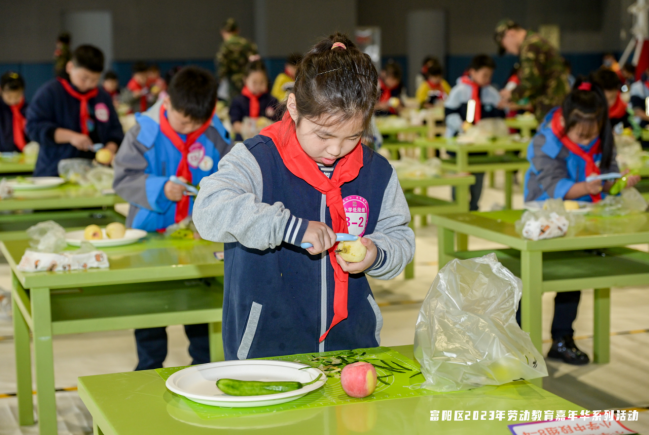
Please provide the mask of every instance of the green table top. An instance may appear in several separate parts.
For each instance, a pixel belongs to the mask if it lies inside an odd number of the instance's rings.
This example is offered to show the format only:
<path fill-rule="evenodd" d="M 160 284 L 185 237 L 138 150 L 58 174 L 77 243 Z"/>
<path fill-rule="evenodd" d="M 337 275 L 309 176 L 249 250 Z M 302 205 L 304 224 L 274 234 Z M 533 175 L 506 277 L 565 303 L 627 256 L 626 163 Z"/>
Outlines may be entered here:
<path fill-rule="evenodd" d="M 538 127 L 538 121 L 533 117 L 526 118 L 522 119 L 517 117 L 515 118 L 511 118 L 505 119 L 505 124 L 511 128 L 534 128 Z"/>
<path fill-rule="evenodd" d="M 418 179 L 406 178 L 399 178 L 400 187 L 405 190 L 424 187 L 451 186 L 471 185 L 475 183 L 475 177 L 470 175 L 447 175 L 443 176 Z"/>
<path fill-rule="evenodd" d="M 55 188 L 36 190 L 22 190 L 14 191 L 13 197 L 9 199 L 0 200 L 0 211 L 31 210 L 55 210 L 88 208 L 107 207 L 126 202 L 121 198 L 114 194 L 105 195 L 100 192 L 91 186 L 81 186 L 67 183 Z"/>
<path fill-rule="evenodd" d="M 517 233 L 515 227 L 515 222 L 521 218 L 524 210 L 504 210 L 506 211 L 462 213 L 439 215 L 432 215 L 432 223 L 444 228 L 509 246 L 515 249 L 529 251 L 563 251 L 612 247 L 649 243 L 649 213 L 640 213 L 632 215 L 616 217 L 586 217 L 586 224 L 582 229 L 573 235 L 545 240 L 532 241 L 524 238 Z"/>
<path fill-rule="evenodd" d="M 558 410 L 583 410 L 579 406 L 524 381 L 510 383 L 499 387 L 485 387 L 463 392 L 443 393 L 379 401 L 363 401 L 359 403 L 327 407 L 276 412 L 242 417 L 224 418 L 208 420 L 200 417 L 192 410 L 184 399 L 167 390 L 163 378 L 155 370 L 83 377 L 79 378 L 79 395 L 105 435 L 158 435 L 230 433 L 235 430 L 239 434 L 348 434 L 360 432 L 376 434 L 420 434 L 443 433 L 466 434 L 509 434 L 508 425 L 519 422 L 507 421 L 507 411 Z M 430 421 L 432 410 L 441 412 L 445 410 L 486 413 L 486 420 L 452 421 Z M 392 347 L 405 356 L 414 360 L 412 346 Z M 502 421 L 488 419 L 489 411 L 505 411 L 505 417 Z"/>
<path fill-rule="evenodd" d="M 21 154 L 16 153 L 13 157 L 0 157 L 0 174 L 29 174 L 33 173 L 35 165 L 35 161 L 29 161 Z"/>
<path fill-rule="evenodd" d="M 0 245 L 1 250 L 20 283 L 26 289 L 41 287 L 53 289 L 60 288 L 101 286 L 130 283 L 207 278 L 223 275 L 223 262 L 216 259 L 214 253 L 223 250 L 223 244 L 206 241 L 171 239 L 151 232 L 146 238 L 134 244 L 119 247 L 101 248 L 107 255 L 110 265 L 109 269 L 92 269 L 84 271 L 27 273 L 18 271 L 16 267 L 29 245 L 29 240 L 4 241 Z"/>
<path fill-rule="evenodd" d="M 393 127 L 387 127 L 377 126 L 379 132 L 383 135 L 393 135 L 401 133 L 416 133 L 426 135 L 428 131 L 428 126 L 424 125 L 422 126 L 415 126 Z"/>
<path fill-rule="evenodd" d="M 455 152 L 466 151 L 467 153 L 482 152 L 509 151 L 523 151 L 527 149 L 529 145 L 529 141 L 516 141 L 506 138 L 497 139 L 487 143 L 473 144 L 467 144 L 459 143 L 453 138 L 451 139 L 439 137 L 440 138 L 430 139 L 420 138 L 414 141 L 414 145 L 436 149 L 444 149 Z"/>

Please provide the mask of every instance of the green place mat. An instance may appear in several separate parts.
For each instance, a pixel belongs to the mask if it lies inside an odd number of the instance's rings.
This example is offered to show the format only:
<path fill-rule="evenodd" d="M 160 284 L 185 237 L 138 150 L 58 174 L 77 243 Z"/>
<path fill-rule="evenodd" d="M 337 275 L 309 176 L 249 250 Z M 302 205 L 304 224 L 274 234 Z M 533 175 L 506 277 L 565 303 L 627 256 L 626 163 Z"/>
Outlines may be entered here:
<path fill-rule="evenodd" d="M 324 387 L 310 393 L 294 401 L 276 405 L 250 408 L 227 408 L 215 407 L 199 404 L 182 397 L 181 400 L 187 405 L 202 419 L 215 419 L 266 413 L 288 410 L 316 408 L 369 401 L 374 401 L 419 396 L 434 395 L 432 391 L 421 388 L 421 384 L 424 380 L 423 375 L 411 376 L 419 372 L 419 367 L 414 361 L 387 347 L 355 349 L 357 353 L 367 352 L 361 360 L 380 365 L 385 364 L 378 360 L 384 361 L 391 365 L 395 362 L 411 370 L 405 373 L 392 373 L 380 368 L 376 368 L 378 376 L 391 375 L 382 379 L 389 385 L 379 382 L 375 391 L 372 395 L 362 399 L 350 398 L 343 390 L 339 378 L 329 377 Z M 259 359 L 294 361 L 309 364 L 311 356 L 319 356 L 338 355 L 344 351 L 334 351 L 330 352 L 292 355 Z M 174 373 L 187 367 L 160 368 L 155 370 L 165 381 Z"/>

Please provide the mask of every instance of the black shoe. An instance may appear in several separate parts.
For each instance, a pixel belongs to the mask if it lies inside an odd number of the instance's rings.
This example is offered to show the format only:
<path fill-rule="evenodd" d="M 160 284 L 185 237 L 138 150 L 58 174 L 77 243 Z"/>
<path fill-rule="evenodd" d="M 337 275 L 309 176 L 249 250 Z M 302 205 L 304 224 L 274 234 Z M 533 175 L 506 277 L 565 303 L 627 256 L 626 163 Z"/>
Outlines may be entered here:
<path fill-rule="evenodd" d="M 548 354 L 548 358 L 561 360 L 566 363 L 572 365 L 585 365 L 589 363 L 589 358 L 587 354 L 578 349 L 572 336 L 565 336 L 559 339 L 554 339 L 552 346 Z"/>

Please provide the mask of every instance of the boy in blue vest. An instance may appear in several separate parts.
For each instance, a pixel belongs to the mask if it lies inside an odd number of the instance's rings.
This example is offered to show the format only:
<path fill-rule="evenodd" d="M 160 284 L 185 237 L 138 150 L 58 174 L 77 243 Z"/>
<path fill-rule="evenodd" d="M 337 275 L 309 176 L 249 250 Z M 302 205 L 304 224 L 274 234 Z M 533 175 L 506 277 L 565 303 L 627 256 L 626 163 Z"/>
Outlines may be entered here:
<path fill-rule="evenodd" d="M 505 114 L 501 107 L 501 97 L 497 90 L 490 84 L 492 76 L 496 66 L 492 58 L 487 55 L 478 55 L 473 58 L 468 69 L 467 74 L 458 79 L 457 83 L 452 89 L 445 103 L 446 127 L 446 137 L 455 137 L 462 131 L 465 121 L 476 125 L 481 119 L 492 118 L 504 118 Z M 470 202 L 469 207 L 471 211 L 477 211 L 479 207 L 479 201 L 483 187 L 484 173 L 474 173 L 477 182 L 470 187 Z"/>
<path fill-rule="evenodd" d="M 208 71 L 195 67 L 185 67 L 172 78 L 167 96 L 144 113 L 136 115 L 136 124 L 127 134 L 114 161 L 115 175 L 114 188 L 117 194 L 131 203 L 126 226 L 149 231 L 162 230 L 175 223 L 180 222 L 192 214 L 193 198 L 187 194 L 185 187 L 170 181 L 172 175 L 187 183 L 197 185 L 203 178 L 216 172 L 220 159 L 230 150 L 229 137 L 215 113 L 217 83 Z M 135 330 L 139 362 L 136 370 L 160 368 L 167 354 L 167 337 L 165 327 Z M 184 326 L 190 342 L 189 352 L 193 359 L 192 364 L 209 363 L 208 329 L 206 324 Z"/>
<path fill-rule="evenodd" d="M 90 45 L 81 45 L 72 53 L 72 59 L 66 64 L 67 78 L 57 78 L 43 85 L 37 92 L 27 109 L 27 131 L 30 138 L 41 145 L 33 176 L 58 176 L 58 164 L 60 160 L 74 158 L 95 159 L 95 144 L 100 144 L 114 154 L 124 137 L 123 131 L 113 104 L 111 96 L 102 88 L 98 86 L 104 66 L 104 54 L 97 48 Z"/>
<path fill-rule="evenodd" d="M 369 56 L 359 51 L 347 37 L 337 34 L 320 42 L 306 56 L 298 68 L 293 93 L 289 94 L 283 119 L 242 144 L 237 144 L 221 163 L 218 173 L 204 179 L 195 206 L 194 222 L 204 239 L 225 242 L 225 279 L 223 317 L 223 340 L 226 359 L 241 359 L 379 346 L 382 323 L 381 312 L 373 297 L 366 275 L 381 279 L 391 279 L 398 275 L 412 259 L 414 252 L 414 232 L 408 227 L 410 213 L 396 174 L 387 160 L 359 142 L 370 122 L 377 97 L 377 73 Z M 350 233 L 358 236 L 367 250 L 361 262 L 347 262 L 337 253 L 336 233 Z M 312 247 L 302 248 L 300 243 L 310 243 Z"/>

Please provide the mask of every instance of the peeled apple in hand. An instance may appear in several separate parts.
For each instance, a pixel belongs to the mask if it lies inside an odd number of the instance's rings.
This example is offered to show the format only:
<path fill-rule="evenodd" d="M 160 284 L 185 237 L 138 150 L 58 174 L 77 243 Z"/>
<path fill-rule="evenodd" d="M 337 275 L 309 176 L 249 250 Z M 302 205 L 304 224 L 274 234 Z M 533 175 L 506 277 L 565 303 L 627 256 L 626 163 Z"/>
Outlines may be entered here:
<path fill-rule="evenodd" d="M 391 97 L 388 102 L 390 106 L 390 107 L 395 108 L 399 107 L 401 103 L 399 98 L 395 97 Z"/>
<path fill-rule="evenodd" d="M 117 222 L 113 222 L 106 227 L 106 234 L 109 239 L 119 239 L 124 238 L 126 230 L 125 226 L 121 223 Z"/>
<path fill-rule="evenodd" d="M 85 228 L 84 233 L 84 238 L 87 240 L 99 240 L 103 239 L 103 235 L 102 231 L 100 227 L 96 225 L 90 225 Z"/>
<path fill-rule="evenodd" d="M 376 388 L 377 382 L 377 377 L 376 370 L 372 364 L 365 362 L 357 362 L 345 366 L 341 373 L 341 385 L 346 394 L 355 398 L 363 398 L 372 394 Z"/>
<path fill-rule="evenodd" d="M 113 155 L 111 151 L 107 149 L 103 148 L 96 152 L 95 158 L 98 163 L 106 165 L 110 163 L 112 161 Z"/>
<path fill-rule="evenodd" d="M 353 263 L 361 262 L 366 256 L 367 249 L 362 243 L 359 237 L 356 241 L 347 241 L 339 243 L 336 251 L 341 257 L 345 261 Z"/>

